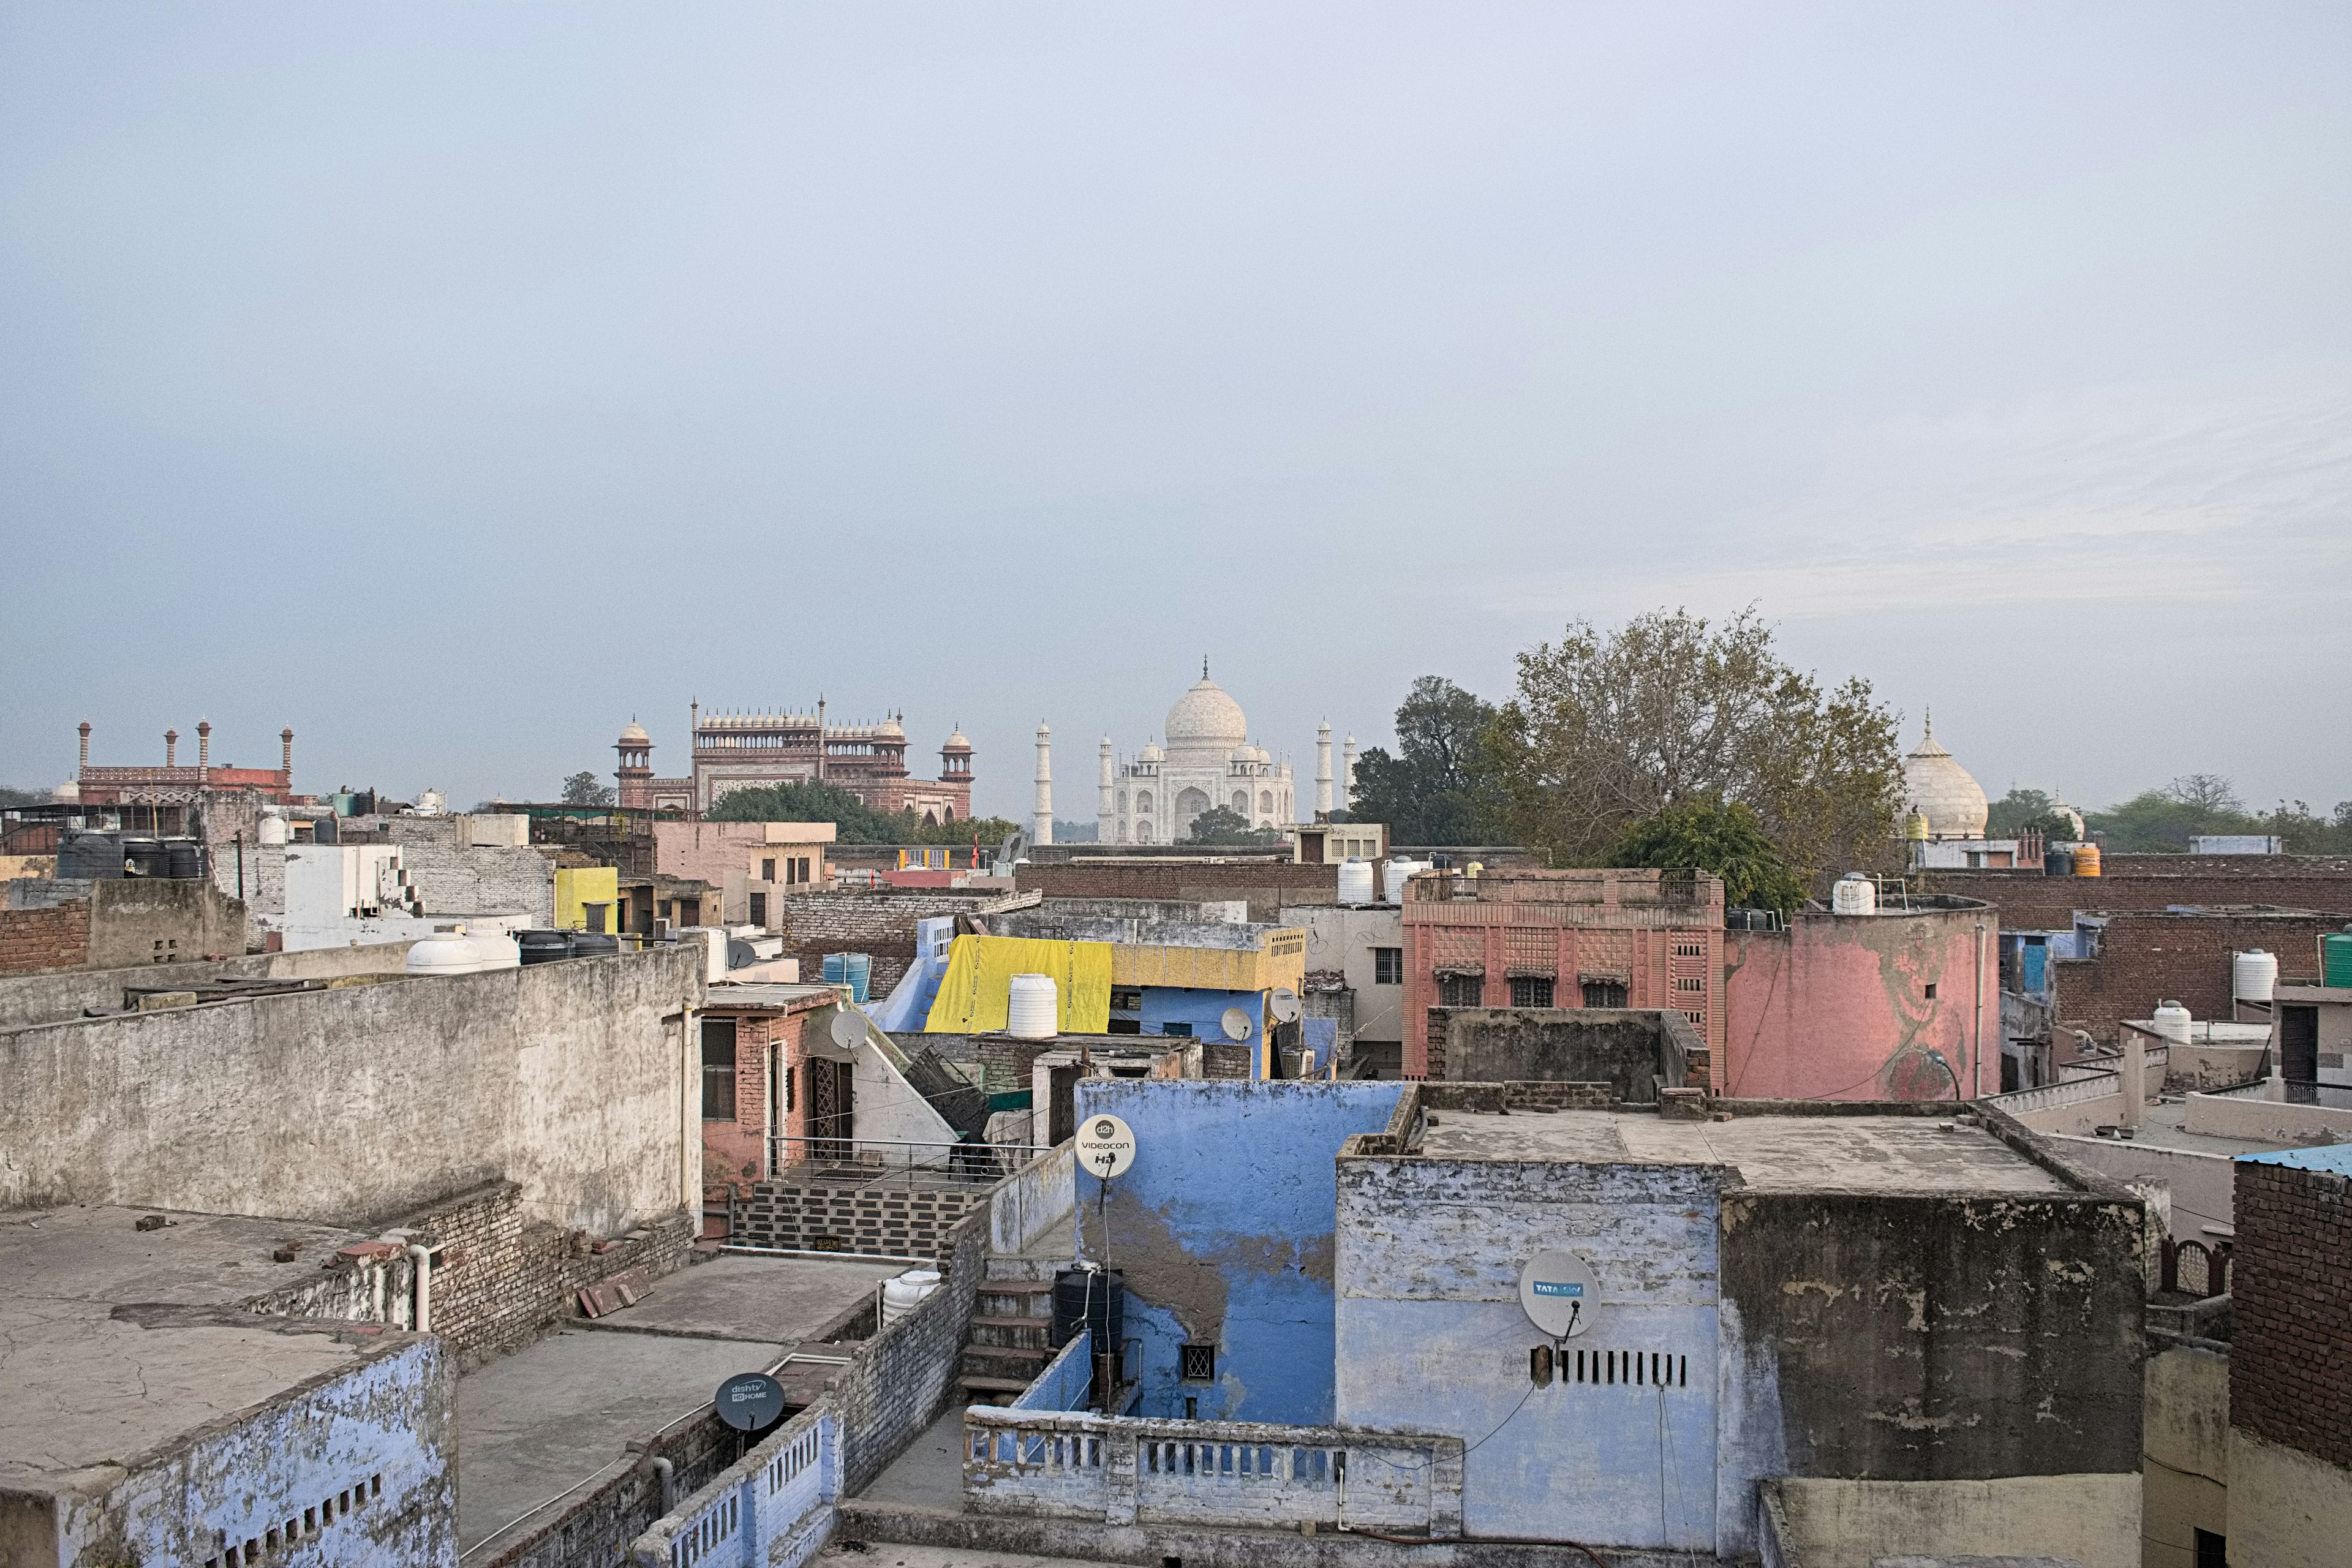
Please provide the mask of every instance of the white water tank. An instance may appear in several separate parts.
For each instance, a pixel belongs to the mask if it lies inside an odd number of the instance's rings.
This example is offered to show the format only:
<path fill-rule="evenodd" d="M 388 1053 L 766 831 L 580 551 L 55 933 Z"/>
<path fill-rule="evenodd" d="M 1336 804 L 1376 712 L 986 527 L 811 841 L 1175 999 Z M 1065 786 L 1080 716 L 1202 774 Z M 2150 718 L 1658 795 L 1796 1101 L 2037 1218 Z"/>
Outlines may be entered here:
<path fill-rule="evenodd" d="M 2153 1016 L 2154 1032 L 2169 1042 L 2184 1046 L 2190 1044 L 2192 1018 L 2189 1010 L 2176 1000 L 2168 999 L 2160 1003 Z"/>
<path fill-rule="evenodd" d="M 289 841 L 289 826 L 285 816 L 274 811 L 263 814 L 257 824 L 257 839 L 261 846 L 284 846 Z"/>
<path fill-rule="evenodd" d="M 941 1285 L 942 1275 L 935 1269 L 916 1268 L 885 1281 L 882 1295 L 881 1323 L 885 1327 L 908 1315 Z"/>
<path fill-rule="evenodd" d="M 1874 884 L 1860 873 L 1850 873 L 1832 885 L 1832 914 L 1845 916 L 1871 915 L 1876 912 L 1876 891 Z"/>
<path fill-rule="evenodd" d="M 1369 905 L 1374 901 L 1374 871 L 1371 863 L 1360 858 L 1351 857 L 1339 865 L 1337 871 L 1338 888 L 1338 902 L 1342 905 Z"/>
<path fill-rule="evenodd" d="M 404 963 L 404 972 L 414 974 L 462 974 L 520 967 L 520 950 L 512 938 L 503 933 L 469 934 L 462 924 L 445 930 L 438 930 L 413 942 Z"/>
<path fill-rule="evenodd" d="M 2268 1003 L 2273 1000 L 2278 973 L 2278 963 L 2275 955 L 2257 948 L 2236 953 L 2232 962 L 2233 1000 Z"/>
<path fill-rule="evenodd" d="M 1055 981 L 1049 976 L 1034 973 L 1011 975 L 1009 984 L 1007 1033 L 1019 1039 L 1045 1039 L 1055 1037 L 1057 1032 L 1057 1008 Z"/>
<path fill-rule="evenodd" d="M 1412 875 L 1430 868 L 1430 862 L 1395 857 L 1388 861 L 1383 870 L 1382 902 L 1398 905 L 1402 902 L 1406 884 Z"/>

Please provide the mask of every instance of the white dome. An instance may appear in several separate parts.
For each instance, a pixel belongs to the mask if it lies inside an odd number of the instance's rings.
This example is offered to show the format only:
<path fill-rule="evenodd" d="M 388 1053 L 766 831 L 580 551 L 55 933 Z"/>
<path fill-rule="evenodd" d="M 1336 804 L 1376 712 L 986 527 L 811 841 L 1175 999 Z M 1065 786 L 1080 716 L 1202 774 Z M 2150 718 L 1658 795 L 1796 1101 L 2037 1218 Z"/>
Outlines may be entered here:
<path fill-rule="evenodd" d="M 971 743 L 959 728 L 953 731 L 942 747 L 942 751 L 963 751 L 968 752 L 972 749 Z"/>
<path fill-rule="evenodd" d="M 56 787 L 51 793 L 52 802 L 61 804 L 72 804 L 79 801 L 79 790 L 78 781 L 68 780 Z"/>
<path fill-rule="evenodd" d="M 1926 721 L 1921 745 L 1906 758 L 1905 790 L 1906 806 L 1925 815 L 1930 838 L 1975 838 L 1983 837 L 1988 818 L 1988 799 L 1976 780 L 1933 738 L 1931 719 Z"/>
<path fill-rule="evenodd" d="M 649 742 L 650 738 L 647 732 L 636 722 L 633 720 L 619 735 L 620 743 L 631 743 L 641 744 Z"/>
<path fill-rule="evenodd" d="M 1246 720 L 1237 702 L 1205 676 L 1180 699 L 1168 714 L 1165 728 L 1171 752 L 1223 759 L 1247 740 Z"/>
<path fill-rule="evenodd" d="M 1159 763 L 1164 760 L 1164 754 L 1160 747 L 1155 742 L 1149 742 L 1139 752 L 1137 760 L 1141 763 Z"/>

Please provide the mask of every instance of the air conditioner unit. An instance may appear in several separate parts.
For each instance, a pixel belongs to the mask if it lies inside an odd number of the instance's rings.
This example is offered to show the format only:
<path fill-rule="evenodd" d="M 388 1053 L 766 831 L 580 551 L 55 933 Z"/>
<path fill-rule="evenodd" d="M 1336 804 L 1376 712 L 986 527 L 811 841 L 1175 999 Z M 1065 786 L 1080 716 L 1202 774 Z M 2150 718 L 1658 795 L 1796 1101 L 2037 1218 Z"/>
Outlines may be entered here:
<path fill-rule="evenodd" d="M 669 941 L 672 936 L 672 922 L 669 919 L 656 917 L 653 923 L 653 932 L 655 941 Z"/>

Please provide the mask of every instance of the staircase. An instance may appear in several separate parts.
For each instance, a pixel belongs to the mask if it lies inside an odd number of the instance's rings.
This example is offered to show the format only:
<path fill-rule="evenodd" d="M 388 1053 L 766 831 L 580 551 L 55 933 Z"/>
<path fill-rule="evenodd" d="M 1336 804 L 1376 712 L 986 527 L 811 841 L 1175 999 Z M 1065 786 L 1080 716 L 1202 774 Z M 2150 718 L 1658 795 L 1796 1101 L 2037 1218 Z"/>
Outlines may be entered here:
<path fill-rule="evenodd" d="M 1051 1258 L 1003 1257 L 989 1256 L 961 1352 L 960 1381 L 969 1404 L 1007 1405 L 1040 1374 L 1055 1352 L 1049 1344 L 1052 1311 L 1053 1276 L 1066 1262 Z"/>

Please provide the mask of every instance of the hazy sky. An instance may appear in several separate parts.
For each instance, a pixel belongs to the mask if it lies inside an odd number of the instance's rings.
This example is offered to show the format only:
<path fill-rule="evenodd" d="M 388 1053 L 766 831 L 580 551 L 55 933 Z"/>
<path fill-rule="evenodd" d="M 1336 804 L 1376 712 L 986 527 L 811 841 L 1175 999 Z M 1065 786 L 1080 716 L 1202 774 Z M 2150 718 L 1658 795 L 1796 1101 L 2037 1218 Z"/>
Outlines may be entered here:
<path fill-rule="evenodd" d="M 1759 605 L 1801 666 L 1870 678 L 1916 732 L 1919 711 L 1995 795 L 2016 780 L 2095 805 L 2191 770 L 2230 773 L 2252 801 L 2352 795 L 2352 7 L 2254 5 L 0 5 L 0 783 L 68 778 L 85 716 L 100 762 L 160 761 L 163 729 L 213 719 L 216 760 L 268 766 L 280 726 L 296 728 L 298 786 L 546 798 L 637 714 L 677 772 L 688 704 L 904 710 L 922 764 L 956 721 L 975 740 L 982 808 L 1025 812 L 1034 724 L 1054 724 L 1061 816 L 1091 816 L 1097 738 L 1139 748 L 1207 656 L 1265 743 L 1310 775 L 1318 715 L 1372 744 L 1418 673 L 1505 694 L 1517 652 L 1579 616 Z"/>

